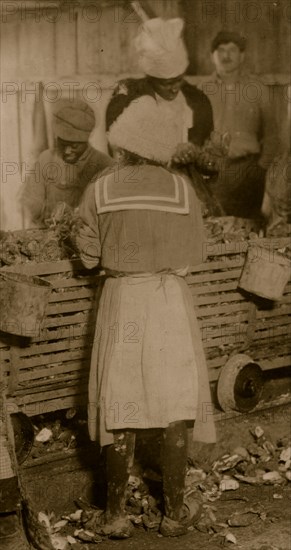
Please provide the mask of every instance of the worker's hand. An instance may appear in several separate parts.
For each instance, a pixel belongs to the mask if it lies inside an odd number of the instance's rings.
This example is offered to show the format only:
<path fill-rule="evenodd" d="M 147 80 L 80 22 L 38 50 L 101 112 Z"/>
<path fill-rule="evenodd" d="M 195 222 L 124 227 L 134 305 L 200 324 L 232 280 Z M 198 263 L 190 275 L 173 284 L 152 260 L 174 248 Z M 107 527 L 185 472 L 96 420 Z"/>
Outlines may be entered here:
<path fill-rule="evenodd" d="M 181 143 L 179 144 L 178 144 L 176 149 L 172 157 L 172 162 L 176 164 L 187 164 L 195 161 L 199 152 L 200 148 L 191 143 Z"/>
<path fill-rule="evenodd" d="M 223 159 L 220 158 L 214 155 L 208 151 L 206 150 L 202 150 L 196 161 L 196 166 L 199 170 L 200 171 L 205 174 L 209 174 L 209 175 L 218 173 L 223 165 Z"/>
<path fill-rule="evenodd" d="M 46 220 L 45 221 L 46 225 L 50 227 L 53 227 L 61 223 L 67 222 L 71 219 L 73 214 L 73 210 L 69 205 L 64 202 L 59 201 L 56 205 L 52 211 L 50 216 L 51 217 Z"/>

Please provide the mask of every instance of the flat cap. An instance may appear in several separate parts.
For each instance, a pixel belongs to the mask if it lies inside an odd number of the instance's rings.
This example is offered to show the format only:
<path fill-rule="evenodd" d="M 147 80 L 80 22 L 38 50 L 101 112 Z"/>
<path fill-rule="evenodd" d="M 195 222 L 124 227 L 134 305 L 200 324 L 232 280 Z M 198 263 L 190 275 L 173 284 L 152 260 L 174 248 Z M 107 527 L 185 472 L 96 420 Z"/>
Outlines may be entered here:
<path fill-rule="evenodd" d="M 94 111 L 85 101 L 78 99 L 71 100 L 69 99 L 61 99 L 55 106 L 53 114 L 53 129 L 55 136 L 67 141 L 86 142 L 95 125 L 96 119 Z"/>
<path fill-rule="evenodd" d="M 222 30 L 216 35 L 211 44 L 211 52 L 213 53 L 221 44 L 225 44 L 231 42 L 235 44 L 239 47 L 240 51 L 244 51 L 246 46 L 246 38 L 238 33 L 232 31 Z"/>

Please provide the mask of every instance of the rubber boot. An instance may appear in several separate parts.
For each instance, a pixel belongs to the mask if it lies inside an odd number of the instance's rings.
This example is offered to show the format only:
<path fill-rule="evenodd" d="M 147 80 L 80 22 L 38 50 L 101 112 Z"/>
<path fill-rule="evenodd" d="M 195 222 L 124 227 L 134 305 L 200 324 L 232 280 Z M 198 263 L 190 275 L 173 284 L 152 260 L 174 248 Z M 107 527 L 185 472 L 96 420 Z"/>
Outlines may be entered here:
<path fill-rule="evenodd" d="M 105 523 L 99 531 L 99 534 L 108 536 L 110 538 L 122 539 L 129 538 L 133 532 L 133 525 L 127 517 L 125 510 L 126 498 L 126 492 L 130 471 L 133 464 L 135 444 L 135 432 L 115 432 L 114 437 L 114 443 L 106 448 L 107 492 L 107 503 L 105 517 Z"/>
<path fill-rule="evenodd" d="M 185 480 L 187 461 L 187 452 L 188 448 L 187 439 L 187 430 L 185 422 L 181 421 L 172 423 L 163 431 L 162 448 L 162 464 L 163 486 L 164 499 L 166 516 L 174 520 L 179 521 L 183 503 L 185 484 Z"/>
<path fill-rule="evenodd" d="M 194 490 L 185 492 L 185 478 L 187 461 L 188 437 L 186 424 L 183 420 L 169 425 L 169 427 L 164 430 L 162 448 L 162 460 L 163 484 L 165 507 L 165 515 L 161 523 L 160 532 L 165 536 L 178 536 L 186 533 L 188 528 L 198 522 L 201 516 L 203 508 L 201 499 Z"/>
<path fill-rule="evenodd" d="M 19 513 L 15 512 L 4 514 L 0 514 L 0 550 L 30 550 L 30 546 L 25 535 Z"/>
<path fill-rule="evenodd" d="M 27 550 L 30 548 L 22 525 L 21 504 L 21 498 L 18 479 L 16 476 L 0 479 L 0 550 Z M 6 455 L 4 455 L 6 467 L 10 465 Z M 2 451 L 6 449 L 2 446 Z"/>
<path fill-rule="evenodd" d="M 128 484 L 129 474 L 133 464 L 135 445 L 135 432 L 126 432 L 116 431 L 114 434 L 114 443 L 105 448 L 106 458 L 107 488 L 107 500 L 105 513 L 99 510 L 90 517 L 86 523 L 86 528 L 102 536 L 106 536 L 110 538 L 123 539 L 130 537 L 133 531 L 133 526 L 131 522 L 128 518 L 125 510 L 126 498 L 126 492 Z"/>
<path fill-rule="evenodd" d="M 162 446 L 162 464 L 163 486 L 165 514 L 161 524 L 160 531 L 164 536 L 179 536 L 187 532 L 187 528 L 180 522 L 183 512 L 183 506 L 185 483 L 185 479 L 187 460 L 187 451 L 188 447 L 187 440 L 187 430 L 185 421 L 172 423 L 163 431 Z"/>

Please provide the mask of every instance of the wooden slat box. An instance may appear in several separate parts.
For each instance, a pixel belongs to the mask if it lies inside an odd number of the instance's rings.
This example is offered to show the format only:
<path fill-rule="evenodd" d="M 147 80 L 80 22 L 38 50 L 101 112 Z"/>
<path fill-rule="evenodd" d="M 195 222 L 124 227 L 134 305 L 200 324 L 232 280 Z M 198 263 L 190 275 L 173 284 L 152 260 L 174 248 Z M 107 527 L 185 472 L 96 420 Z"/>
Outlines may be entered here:
<path fill-rule="evenodd" d="M 79 260 L 62 260 L 57 262 L 35 263 L 31 262 L 17 266 L 17 270 L 23 273 L 39 276 L 52 283 L 53 288 L 43 328 L 37 337 L 29 340 L 6 334 L 0 333 L 0 354 L 1 376 L 8 384 L 10 394 L 22 410 L 30 416 L 65 408 L 86 404 L 86 399 L 91 346 L 94 332 L 97 308 L 104 278 L 97 272 L 86 271 Z M 241 352 L 247 353 L 265 369 L 281 368 L 290 365 L 290 333 L 291 311 L 290 301 L 291 283 L 287 285 L 283 299 L 266 310 L 266 303 L 254 301 L 239 291 L 237 287 L 245 257 L 248 242 L 233 242 L 228 244 L 208 244 L 208 258 L 203 264 L 193 267 L 186 279 L 191 289 L 193 301 L 200 325 L 209 371 L 210 381 L 215 382 L 218 378 L 221 367 L 225 364 L 230 355 Z M 288 239 L 259 239 L 256 243 L 271 247 L 270 251 L 286 246 Z M 16 267 L 8 268 L 13 271 Z"/>

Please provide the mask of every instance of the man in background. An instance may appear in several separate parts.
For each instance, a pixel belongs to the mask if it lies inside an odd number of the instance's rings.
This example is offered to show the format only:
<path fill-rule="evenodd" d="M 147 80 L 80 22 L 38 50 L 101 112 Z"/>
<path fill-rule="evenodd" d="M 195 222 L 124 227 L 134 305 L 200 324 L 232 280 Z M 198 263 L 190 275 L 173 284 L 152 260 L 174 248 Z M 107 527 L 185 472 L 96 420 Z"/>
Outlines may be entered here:
<path fill-rule="evenodd" d="M 212 106 L 215 132 L 223 136 L 228 143 L 228 156 L 221 162 L 219 178 L 211 188 L 227 215 L 251 218 L 259 214 L 263 196 L 266 171 L 275 156 L 278 145 L 278 139 L 275 119 L 272 106 L 267 87 L 256 76 L 250 76 L 244 69 L 246 39 L 236 32 L 220 31 L 211 43 L 212 60 L 216 70 L 210 77 L 203 81 L 203 90 L 208 96 Z"/>
<path fill-rule="evenodd" d="M 35 167 L 35 172 L 26 183 L 22 195 L 22 203 L 27 216 L 35 225 L 42 226 L 46 220 L 50 218 L 59 203 L 64 203 L 73 209 L 78 206 L 84 191 L 91 179 L 113 163 L 112 159 L 106 155 L 94 149 L 89 143 L 89 137 L 95 126 L 95 114 L 91 107 L 85 102 L 78 99 L 73 100 L 63 99 L 56 104 L 53 115 L 54 148 L 45 150 L 41 153 Z"/>

